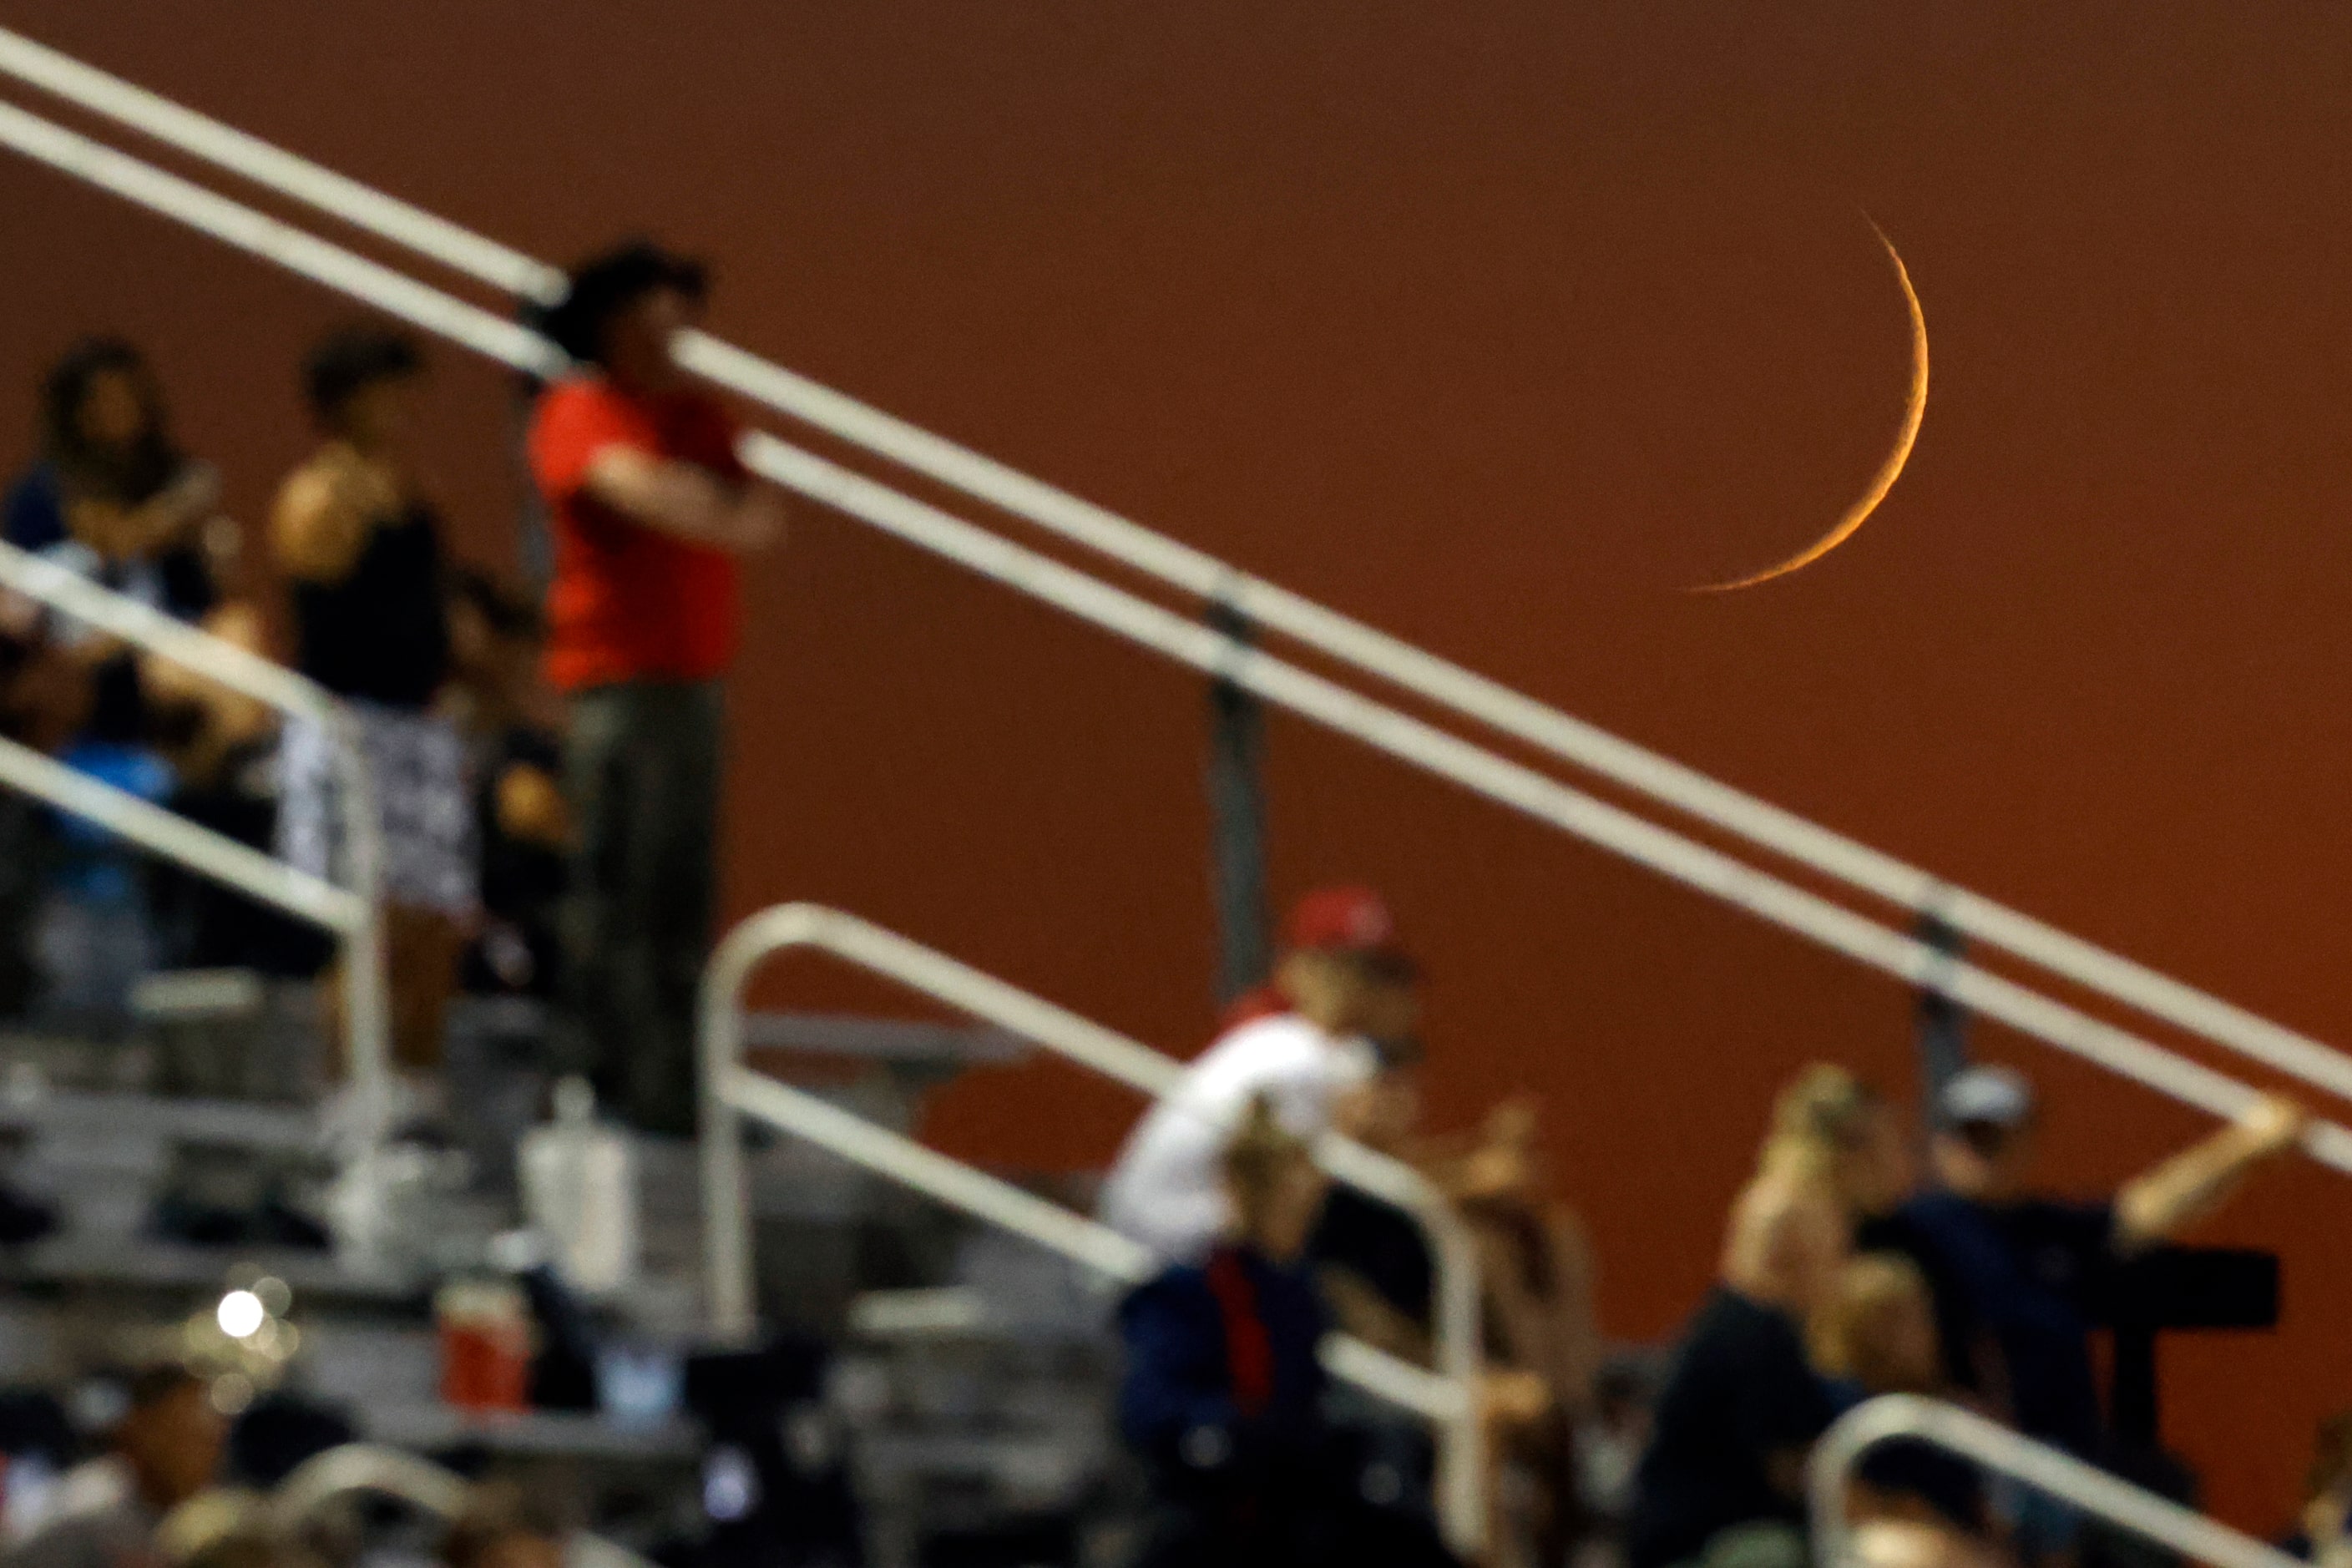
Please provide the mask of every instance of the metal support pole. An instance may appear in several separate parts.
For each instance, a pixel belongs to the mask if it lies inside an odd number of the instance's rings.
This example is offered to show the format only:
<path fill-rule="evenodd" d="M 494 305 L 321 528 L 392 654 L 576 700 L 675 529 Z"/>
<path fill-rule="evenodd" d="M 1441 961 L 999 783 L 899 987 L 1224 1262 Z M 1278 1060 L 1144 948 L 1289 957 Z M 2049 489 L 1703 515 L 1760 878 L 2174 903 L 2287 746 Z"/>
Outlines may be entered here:
<path fill-rule="evenodd" d="M 517 516 L 516 554 L 522 582 L 535 598 L 544 601 L 554 576 L 554 545 L 550 513 L 530 468 L 530 438 L 539 399 L 550 378 L 531 371 L 517 371 L 510 382 L 509 404 L 512 435 L 509 449 L 520 502 Z M 518 323 L 536 332 L 542 328 L 548 306 L 545 301 L 527 299 L 518 308 Z"/>
<path fill-rule="evenodd" d="M 756 1293 L 751 1270 L 751 1219 L 744 1165 L 742 1121 L 728 1094 L 740 1058 L 742 1031 L 741 995 L 752 968 L 769 949 L 741 935 L 740 926 L 723 940 L 704 971 L 698 1005 L 699 1110 L 698 1147 L 702 1191 L 706 1310 L 712 1333 L 724 1343 L 748 1344 L 757 1337 Z"/>
<path fill-rule="evenodd" d="M 1242 685 L 1221 673 L 1212 679 L 1209 700 L 1211 731 L 1207 780 L 1213 837 L 1211 864 L 1219 942 L 1218 1000 L 1222 1005 L 1265 982 L 1270 972 L 1271 955 L 1265 860 L 1266 828 L 1263 776 L 1264 718 L 1261 701 Z M 1206 618 L 1211 628 L 1244 645 L 1254 641 L 1252 622 L 1231 604 L 1220 599 L 1209 605 Z"/>
<path fill-rule="evenodd" d="M 1931 973 L 1923 977 L 1916 1011 L 1916 1038 L 1919 1062 L 1919 1090 L 1921 1098 L 1921 1136 L 1926 1137 L 1936 1125 L 1937 1100 L 1945 1085 L 1968 1066 L 1969 1014 L 1964 1005 L 1941 986 L 1942 974 Z M 1920 917 L 1913 928 L 1916 939 L 1956 967 L 1966 956 L 1967 945 L 1964 934 L 1931 912 Z"/>

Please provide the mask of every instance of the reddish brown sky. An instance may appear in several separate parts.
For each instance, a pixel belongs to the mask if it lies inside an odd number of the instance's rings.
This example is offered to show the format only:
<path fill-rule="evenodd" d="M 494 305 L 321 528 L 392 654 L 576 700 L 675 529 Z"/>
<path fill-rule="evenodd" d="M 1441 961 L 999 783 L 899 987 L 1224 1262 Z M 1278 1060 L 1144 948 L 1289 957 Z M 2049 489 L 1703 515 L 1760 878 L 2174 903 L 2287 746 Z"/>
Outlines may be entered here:
<path fill-rule="evenodd" d="M 718 260 L 723 332 L 1761 793 L 2323 1036 L 2352 1040 L 2344 959 L 2347 544 L 2352 310 L 2336 281 L 2352 226 L 2352 11 L 2325 5 L 1484 4 L 887 4 L 782 9 L 735 0 L 645 7 L 243 0 L 198 7 L 14 0 L 1 20 L 545 255 L 647 227 Z M 1171 1047 L 1196 1041 L 1210 1018 L 1199 689 L 1181 676 L 833 518 L 816 516 L 756 579 L 733 783 L 732 905 L 800 895 L 841 901 Z M 1905 1000 L 1893 988 L 1286 721 L 1273 732 L 1276 878 L 1285 890 L 1342 873 L 1388 884 L 1430 954 L 1440 1110 L 1455 1117 L 1522 1083 L 1549 1096 L 1562 1187 L 1592 1218 L 1614 1332 L 1664 1333 L 1696 1296 L 1769 1086 L 1815 1054 L 1906 1078 Z M 222 458 L 248 518 L 301 442 L 288 365 L 331 303 L 44 174 L 0 162 L 0 430 L 23 428 L 32 368 L 80 328 L 121 324 L 156 345 L 194 444 Z M 2215 1233 L 2288 1251 L 2289 1331 L 2172 1351 L 2170 1425 L 2232 1515 L 2265 1528 L 2283 1517 L 2311 1418 L 2352 1398 L 2342 1182 L 2304 1172 L 2263 1188 Z M 1829 524 L 1869 477 L 1900 411 L 1905 326 L 1865 213 L 1910 262 L 1935 341 L 1936 386 L 1912 468 L 1868 529 L 1803 575 L 1729 598 L 1675 590 L 1775 561 Z M 955 1146 L 1008 1159 L 1098 1160 L 1130 1107 L 1103 1089 L 1028 1072 L 951 1096 L 936 1131 Z M 2199 1127 L 2196 1119 L 2003 1040 L 2053 1095 L 2053 1179 L 2110 1184 Z M 498 557 L 513 505 L 496 378 L 452 361 L 435 460 L 471 547 Z M 842 999 L 813 973 L 777 997 Z"/>

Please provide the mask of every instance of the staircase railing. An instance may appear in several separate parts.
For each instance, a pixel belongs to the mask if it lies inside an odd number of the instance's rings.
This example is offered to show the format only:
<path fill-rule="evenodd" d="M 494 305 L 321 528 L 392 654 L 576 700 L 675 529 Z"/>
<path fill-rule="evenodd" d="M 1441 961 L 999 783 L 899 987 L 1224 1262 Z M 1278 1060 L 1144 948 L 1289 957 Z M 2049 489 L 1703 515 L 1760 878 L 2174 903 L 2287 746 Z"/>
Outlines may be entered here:
<path fill-rule="evenodd" d="M 1155 1267 L 1149 1251 L 1127 1237 L 743 1066 L 744 990 L 761 963 L 787 950 L 818 950 L 1025 1038 L 1054 1054 L 1160 1100 L 1183 1077 L 1183 1063 L 921 944 L 841 911 L 805 902 L 772 907 L 740 922 L 720 943 L 704 973 L 698 1022 L 706 1287 L 715 1331 L 741 1338 L 756 1327 L 750 1226 L 739 1118 L 749 1115 L 813 1142 L 845 1159 L 1070 1258 L 1122 1284 L 1140 1283 Z M 1450 1541 L 1474 1552 L 1486 1529 L 1484 1432 L 1478 1406 L 1480 1285 L 1475 1247 L 1457 1216 L 1429 1182 L 1408 1165 L 1342 1138 L 1319 1140 L 1315 1157 L 1337 1179 L 1409 1212 L 1429 1237 L 1435 1266 L 1435 1374 L 1341 1335 L 1325 1347 L 1332 1373 L 1435 1423 L 1440 1432 L 1438 1491 Z"/>
<path fill-rule="evenodd" d="M 1813 1554 L 1820 1568 L 1855 1568 L 1852 1525 L 1848 1517 L 1849 1485 L 1855 1464 L 1872 1447 L 1896 1438 L 1928 1443 L 2019 1482 L 2212 1568 L 2298 1568 L 2298 1560 L 2214 1521 L 1957 1405 L 1915 1395 L 1889 1394 L 1868 1401 L 1842 1416 L 1816 1444 L 1808 1468 Z"/>
<path fill-rule="evenodd" d="M 281 1539 L 299 1542 L 331 1505 L 362 1494 L 401 1501 L 448 1526 L 459 1521 L 474 1489 L 465 1478 L 436 1463 L 404 1450 L 356 1441 L 317 1453 L 288 1474 L 268 1498 L 268 1519 Z M 564 1560 L 569 1568 L 654 1568 L 647 1559 L 604 1536 L 579 1531 L 567 1540 Z"/>
<path fill-rule="evenodd" d="M 302 675 L 1 541 L 0 584 L 136 647 L 159 655 L 327 734 L 333 750 L 343 826 L 341 886 L 309 873 L 11 740 L 0 738 L 0 783 L 89 820 L 157 855 L 331 933 L 340 945 L 347 1042 L 358 1113 L 348 1129 L 358 1152 L 378 1142 L 388 1108 L 387 1012 L 380 915 L 381 843 L 371 771 L 348 715 L 330 693 Z"/>
<path fill-rule="evenodd" d="M 2315 1086 L 2352 1100 L 2352 1058 L 2323 1043 L 1783 809 L 1307 598 L 712 336 L 690 331 L 676 347 L 684 367 L 786 416 L 796 419 L 1302 644 L 1351 668 L 1916 916 L 1930 917 L 1976 941 Z M 15 33 L 0 28 L 0 71 L 484 283 L 541 303 L 561 298 L 564 275 L 554 267 Z"/>
<path fill-rule="evenodd" d="M 1943 993 L 1970 1010 L 2225 1120 L 2244 1112 L 2261 1097 L 2255 1089 L 1690 838 L 985 530 L 762 432 L 745 436 L 740 456 L 755 473 L 1165 657 L 1247 690 L 1274 704 L 1918 988 Z M 0 103 L 0 143 L 505 363 L 542 376 L 562 372 L 567 363 L 554 344 L 481 309 L 11 105 Z M 2307 1127 L 2303 1146 L 2318 1162 L 2352 1173 L 2352 1129 L 2320 1118 Z M 2320 1065 L 2271 1055 L 2263 1058 L 2323 1087 L 2336 1087 Z"/>

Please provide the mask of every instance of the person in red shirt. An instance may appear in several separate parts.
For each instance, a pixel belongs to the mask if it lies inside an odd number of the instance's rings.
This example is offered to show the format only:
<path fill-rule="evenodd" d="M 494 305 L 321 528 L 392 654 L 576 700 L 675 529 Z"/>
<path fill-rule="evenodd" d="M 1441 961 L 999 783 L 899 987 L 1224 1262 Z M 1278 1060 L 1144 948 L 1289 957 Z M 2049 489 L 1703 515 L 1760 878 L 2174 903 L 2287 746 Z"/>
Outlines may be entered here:
<path fill-rule="evenodd" d="M 597 1087 L 642 1130 L 688 1136 L 695 1130 L 693 1007 L 710 935 L 723 723 L 722 679 L 734 657 L 740 623 L 738 560 L 779 543 L 785 521 L 780 495 L 751 479 L 735 453 L 739 426 L 720 402 L 691 384 L 671 358 L 671 340 L 698 318 L 706 294 L 701 267 L 637 241 L 593 258 L 573 272 L 566 297 L 546 314 L 545 331 L 583 367 L 541 395 L 529 440 L 530 467 L 550 514 L 556 559 L 548 604 L 547 677 L 569 700 L 564 773 L 575 837 L 566 942 L 577 1016 L 588 1034 Z"/>

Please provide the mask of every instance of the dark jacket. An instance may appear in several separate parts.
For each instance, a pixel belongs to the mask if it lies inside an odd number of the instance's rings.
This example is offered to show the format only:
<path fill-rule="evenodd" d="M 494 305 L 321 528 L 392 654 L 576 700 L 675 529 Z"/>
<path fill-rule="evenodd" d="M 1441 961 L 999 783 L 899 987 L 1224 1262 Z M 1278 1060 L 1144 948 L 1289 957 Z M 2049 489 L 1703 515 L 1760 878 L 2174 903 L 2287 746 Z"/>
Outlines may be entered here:
<path fill-rule="evenodd" d="M 1736 1526 L 1776 1522 L 1801 1529 L 1805 1518 L 1804 1501 L 1778 1472 L 1806 1451 L 1832 1418 L 1829 1392 L 1810 1367 L 1798 1324 L 1788 1313 L 1718 1285 L 1685 1331 L 1655 1408 L 1651 1440 L 1636 1472 L 1635 1504 L 1628 1525 L 1627 1555 L 1633 1568 L 1663 1568 L 1700 1553 L 1718 1532 Z"/>
<path fill-rule="evenodd" d="M 1392 1476 L 1384 1489 L 1355 1449 L 1326 1423 L 1321 1405 L 1326 1383 L 1317 1352 L 1326 1326 L 1322 1306 L 1305 1268 L 1280 1266 L 1251 1252 L 1229 1248 L 1214 1253 L 1205 1266 L 1172 1268 L 1130 1294 L 1119 1313 L 1129 1357 L 1120 1410 L 1123 1432 L 1150 1469 L 1156 1504 L 1138 1568 L 1455 1568 L 1424 1516 L 1369 1500 L 1399 1489 Z"/>
<path fill-rule="evenodd" d="M 1305 1270 L 1277 1266 L 1252 1252 L 1227 1248 L 1214 1254 L 1206 1265 L 1173 1267 L 1133 1291 L 1119 1310 L 1128 1362 L 1119 1406 L 1123 1434 L 1163 1483 L 1261 1484 L 1270 1472 L 1320 1463 L 1328 1437 L 1319 1405 L 1326 1386 L 1317 1348 L 1327 1326 L 1321 1303 Z M 1262 1339 L 1265 1368 L 1262 1388 L 1238 1388 L 1234 1331 Z"/>

